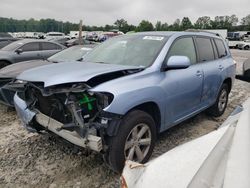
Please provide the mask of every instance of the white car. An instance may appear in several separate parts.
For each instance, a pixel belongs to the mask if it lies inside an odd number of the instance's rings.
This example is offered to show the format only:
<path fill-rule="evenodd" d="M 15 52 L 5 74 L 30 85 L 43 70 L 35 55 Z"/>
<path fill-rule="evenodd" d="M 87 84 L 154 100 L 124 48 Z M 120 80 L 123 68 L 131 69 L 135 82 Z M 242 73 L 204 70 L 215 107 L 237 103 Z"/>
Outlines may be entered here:
<path fill-rule="evenodd" d="M 130 161 L 126 161 L 126 162 L 121 179 L 122 188 L 147 188 L 154 187 L 161 188 L 165 187 L 170 188 L 205 188 L 209 187 L 232 188 L 246 188 L 250 187 L 250 125 L 250 98 L 243 105 L 236 108 L 236 109 L 222 125 L 219 129 L 199 138 L 177 147 L 171 150 L 159 157 L 145 164 L 141 164 Z"/>
<path fill-rule="evenodd" d="M 65 38 L 65 34 L 60 32 L 48 32 L 45 36 L 45 38 L 49 40 L 50 39 L 56 39 L 61 38 Z"/>
<path fill-rule="evenodd" d="M 237 43 L 237 48 L 240 49 L 245 50 L 249 50 L 250 48 L 250 40 L 246 40 L 248 41 L 243 41 L 238 44 Z"/>

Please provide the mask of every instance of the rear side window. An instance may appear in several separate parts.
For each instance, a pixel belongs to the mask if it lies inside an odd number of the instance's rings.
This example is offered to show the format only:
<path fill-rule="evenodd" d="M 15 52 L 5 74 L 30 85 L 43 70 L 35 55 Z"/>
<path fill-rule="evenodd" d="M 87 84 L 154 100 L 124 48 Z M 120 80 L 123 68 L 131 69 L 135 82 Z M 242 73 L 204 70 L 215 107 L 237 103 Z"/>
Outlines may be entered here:
<path fill-rule="evenodd" d="M 33 42 L 25 44 L 21 47 L 19 48 L 22 49 L 23 52 L 32 51 L 39 51 L 40 50 L 39 45 L 39 43 L 37 42 Z"/>
<path fill-rule="evenodd" d="M 204 61 L 209 61 L 214 60 L 214 54 L 212 44 L 210 39 L 209 38 L 205 38 L 197 37 L 196 40 L 198 50 L 199 54 L 199 57 L 201 62 Z"/>
<path fill-rule="evenodd" d="M 186 56 L 191 60 L 189 61 L 193 64 L 197 62 L 196 57 L 196 53 L 193 40 L 191 37 L 184 37 L 186 38 L 181 38 L 176 40 L 169 51 L 167 58 L 167 59 L 171 57 L 172 56 Z"/>
<path fill-rule="evenodd" d="M 40 43 L 42 44 L 42 50 L 57 50 L 62 48 L 58 45 L 53 43 L 45 42 Z"/>
<path fill-rule="evenodd" d="M 219 58 L 225 57 L 227 54 L 227 52 L 224 44 L 222 40 L 216 39 L 214 39 L 216 45 L 218 50 L 218 54 Z"/>

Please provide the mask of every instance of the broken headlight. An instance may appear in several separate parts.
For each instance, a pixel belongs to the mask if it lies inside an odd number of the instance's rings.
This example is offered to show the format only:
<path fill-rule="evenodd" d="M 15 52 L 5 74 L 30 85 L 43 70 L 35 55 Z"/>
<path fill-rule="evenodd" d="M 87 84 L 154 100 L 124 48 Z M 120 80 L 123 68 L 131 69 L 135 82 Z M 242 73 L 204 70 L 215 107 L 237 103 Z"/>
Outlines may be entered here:
<path fill-rule="evenodd" d="M 96 94 L 98 98 L 98 105 L 103 109 L 110 105 L 114 98 L 113 94 L 105 92 L 101 93 Z"/>
<path fill-rule="evenodd" d="M 15 80 L 11 82 L 7 85 L 7 88 L 11 90 L 20 91 L 24 89 L 26 84 L 27 84 L 27 81 L 19 80 Z"/>

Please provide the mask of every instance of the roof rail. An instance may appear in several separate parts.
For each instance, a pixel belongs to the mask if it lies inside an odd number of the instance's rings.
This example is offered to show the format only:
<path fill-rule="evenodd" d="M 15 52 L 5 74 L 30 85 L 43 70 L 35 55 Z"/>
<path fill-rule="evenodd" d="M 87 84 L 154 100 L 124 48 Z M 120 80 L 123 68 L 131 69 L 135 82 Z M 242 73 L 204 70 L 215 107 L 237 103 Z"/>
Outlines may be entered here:
<path fill-rule="evenodd" d="M 212 34 L 217 36 L 222 37 L 219 33 L 212 32 L 204 30 L 196 29 L 188 29 L 184 31 L 189 32 L 202 32 Z"/>

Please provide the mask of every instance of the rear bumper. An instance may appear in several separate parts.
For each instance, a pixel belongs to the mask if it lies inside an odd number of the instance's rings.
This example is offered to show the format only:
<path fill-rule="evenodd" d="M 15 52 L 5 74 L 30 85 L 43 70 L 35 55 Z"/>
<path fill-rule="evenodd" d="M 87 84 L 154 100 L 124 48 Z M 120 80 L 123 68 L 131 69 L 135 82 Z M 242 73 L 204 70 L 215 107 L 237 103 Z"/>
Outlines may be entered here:
<path fill-rule="evenodd" d="M 37 111 L 30 110 L 27 106 L 26 102 L 23 100 L 16 94 L 14 97 L 14 104 L 18 115 L 25 127 L 30 131 L 37 131 L 31 126 L 34 121 L 38 123 L 46 130 L 48 130 L 54 133 L 72 143 L 81 147 L 86 148 L 99 152 L 103 149 L 101 136 L 100 137 L 93 135 L 88 135 L 84 138 L 80 137 L 80 136 L 77 132 L 73 131 L 69 131 L 61 128 L 63 124 L 54 119 L 49 117 L 41 112 Z"/>

